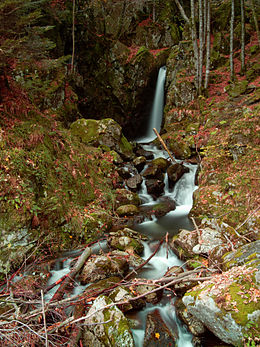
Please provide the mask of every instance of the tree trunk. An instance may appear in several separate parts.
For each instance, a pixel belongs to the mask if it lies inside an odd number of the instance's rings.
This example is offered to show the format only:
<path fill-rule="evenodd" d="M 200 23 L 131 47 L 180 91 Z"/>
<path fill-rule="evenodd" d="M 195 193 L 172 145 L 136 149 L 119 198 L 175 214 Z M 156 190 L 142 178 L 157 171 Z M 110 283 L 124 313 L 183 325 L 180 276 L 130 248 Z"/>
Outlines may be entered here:
<path fill-rule="evenodd" d="M 207 17 L 206 36 L 206 68 L 205 79 L 204 88 L 207 89 L 208 87 L 209 78 L 210 68 L 210 20 L 211 15 L 210 6 L 211 8 L 210 0 L 208 0 L 207 7 Z"/>
<path fill-rule="evenodd" d="M 250 0 L 252 11 L 254 21 L 256 29 L 258 41 L 259 47 L 260 45 L 260 34 L 259 30 L 258 21 L 255 9 L 255 5 L 254 0 Z"/>
<path fill-rule="evenodd" d="M 72 19 L 72 50 L 71 67 L 71 72 L 75 71 L 74 70 L 75 60 L 75 1 L 77 0 L 73 0 L 73 4 Z"/>
<path fill-rule="evenodd" d="M 234 26 L 235 8 L 235 0 L 231 0 L 231 11 L 230 28 L 230 77 L 231 81 L 234 81 L 234 69 L 233 52 L 233 46 L 234 30 Z"/>
<path fill-rule="evenodd" d="M 197 40 L 197 33 L 195 19 L 195 11 L 194 0 L 190 0 L 191 8 L 191 33 L 193 46 L 194 52 L 194 61 L 196 73 L 195 80 L 195 84 L 198 91 L 199 84 L 198 86 L 199 78 L 199 56 Z"/>
<path fill-rule="evenodd" d="M 199 67 L 198 76 L 198 91 L 200 95 L 201 93 L 202 86 L 203 72 L 203 60 L 204 42 L 203 23 L 203 11 L 202 0 L 199 0 L 199 44 L 200 44 L 199 48 L 199 52 L 198 69 Z"/>
<path fill-rule="evenodd" d="M 208 0 L 204 0 L 203 7 L 203 18 L 204 16 L 203 20 L 204 24 L 203 33 L 204 33 L 203 38 L 203 43 L 205 48 L 206 41 L 207 25 L 207 10 Z"/>
<path fill-rule="evenodd" d="M 244 74 L 245 72 L 245 5 L 244 0 L 240 0 L 241 6 L 241 73 Z"/>
<path fill-rule="evenodd" d="M 175 2 L 178 8 L 179 9 L 182 16 L 187 23 L 190 24 L 190 21 L 185 12 L 179 1 L 180 0 L 175 0 Z"/>

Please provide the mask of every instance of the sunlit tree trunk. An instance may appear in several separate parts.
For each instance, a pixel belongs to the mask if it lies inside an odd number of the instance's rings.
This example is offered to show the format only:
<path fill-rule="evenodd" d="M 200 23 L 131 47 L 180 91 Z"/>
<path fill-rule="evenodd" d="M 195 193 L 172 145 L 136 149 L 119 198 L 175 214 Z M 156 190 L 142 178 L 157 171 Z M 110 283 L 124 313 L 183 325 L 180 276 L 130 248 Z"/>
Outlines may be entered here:
<path fill-rule="evenodd" d="M 207 7 L 207 14 L 206 18 L 207 22 L 206 29 L 206 68 L 205 79 L 204 88 L 207 89 L 208 87 L 209 78 L 210 68 L 210 27 L 211 11 L 211 7 L 210 0 L 208 0 Z"/>
<path fill-rule="evenodd" d="M 236 0 L 231 0 L 231 11 L 230 28 L 230 77 L 231 81 L 234 81 L 234 69 L 233 52 L 233 48 L 234 30 L 234 25 L 235 9 L 235 5 L 234 1 Z"/>
<path fill-rule="evenodd" d="M 206 40 L 207 24 L 207 8 L 208 0 L 204 0 L 203 5 L 203 15 L 204 19 L 203 17 L 204 26 L 203 30 L 204 34 L 203 38 L 204 48 L 205 46 Z"/>
<path fill-rule="evenodd" d="M 260 45 L 260 35 L 258 21 L 255 9 L 255 5 L 254 0 L 250 0 L 250 2 L 252 10 L 253 17 L 256 29 L 258 41 L 259 47 Z"/>
<path fill-rule="evenodd" d="M 240 0 L 241 6 L 241 73 L 244 74 L 245 70 L 245 5 L 244 0 Z"/>

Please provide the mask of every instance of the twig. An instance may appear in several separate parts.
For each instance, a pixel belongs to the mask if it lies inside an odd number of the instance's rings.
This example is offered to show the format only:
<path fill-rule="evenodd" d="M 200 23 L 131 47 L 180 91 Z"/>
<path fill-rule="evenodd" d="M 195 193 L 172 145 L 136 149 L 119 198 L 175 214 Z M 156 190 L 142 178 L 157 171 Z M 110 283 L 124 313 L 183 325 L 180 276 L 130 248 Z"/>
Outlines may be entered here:
<path fill-rule="evenodd" d="M 168 259 L 168 252 L 169 254 L 168 250 L 168 246 L 169 248 L 168 244 L 169 238 L 168 240 L 169 234 L 167 231 L 166 235 L 165 240 L 166 238 L 166 259 Z"/>
<path fill-rule="evenodd" d="M 48 347 L 49 347 L 48 335 L 46 323 L 46 319 L 45 310 L 44 299 L 43 290 L 41 290 L 41 294 L 42 308 L 43 321 L 44 325 L 45 335 L 46 340 L 45 341 L 45 346 Z"/>

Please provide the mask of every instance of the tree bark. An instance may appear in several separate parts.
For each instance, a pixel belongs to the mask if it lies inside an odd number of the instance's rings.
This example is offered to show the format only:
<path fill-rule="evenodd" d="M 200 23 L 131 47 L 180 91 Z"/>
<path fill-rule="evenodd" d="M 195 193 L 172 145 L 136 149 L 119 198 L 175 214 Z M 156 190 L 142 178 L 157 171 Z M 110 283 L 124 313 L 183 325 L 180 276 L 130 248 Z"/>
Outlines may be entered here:
<path fill-rule="evenodd" d="M 198 70 L 199 68 L 198 75 L 198 91 L 200 95 L 201 93 L 202 88 L 203 70 L 203 60 L 204 42 L 203 23 L 203 11 L 202 0 L 199 0 L 199 46 L 199 51 Z"/>
<path fill-rule="evenodd" d="M 195 19 L 195 11 L 194 0 L 190 0 L 191 10 L 191 33 L 193 46 L 194 52 L 194 59 L 196 74 L 195 81 L 195 85 L 198 91 L 199 73 L 199 56 L 197 40 L 197 33 Z"/>
<path fill-rule="evenodd" d="M 244 0 L 240 0 L 241 8 L 241 73 L 244 74 L 245 72 L 245 4 Z"/>
<path fill-rule="evenodd" d="M 75 1 L 77 0 L 73 0 L 73 4 L 72 19 L 72 51 L 71 68 L 71 72 L 75 71 L 74 70 L 75 60 Z"/>
<path fill-rule="evenodd" d="M 179 9 L 182 16 L 185 21 L 190 25 L 190 21 L 185 12 L 179 1 L 180 0 L 175 0 L 175 2 L 178 8 Z"/>
<path fill-rule="evenodd" d="M 255 5 L 254 0 L 250 0 L 252 11 L 254 21 L 257 34 L 258 42 L 259 47 L 260 45 L 260 35 L 258 21 L 255 9 Z"/>
<path fill-rule="evenodd" d="M 230 77 L 231 81 L 234 81 L 234 69 L 233 52 L 233 48 L 234 30 L 234 26 L 235 8 L 235 0 L 231 0 L 231 10 L 230 27 Z"/>
<path fill-rule="evenodd" d="M 207 89 L 208 87 L 209 80 L 210 66 L 210 29 L 211 9 L 211 5 L 210 0 L 208 0 L 207 7 L 207 17 L 206 36 L 206 70 L 205 75 L 204 88 Z"/>

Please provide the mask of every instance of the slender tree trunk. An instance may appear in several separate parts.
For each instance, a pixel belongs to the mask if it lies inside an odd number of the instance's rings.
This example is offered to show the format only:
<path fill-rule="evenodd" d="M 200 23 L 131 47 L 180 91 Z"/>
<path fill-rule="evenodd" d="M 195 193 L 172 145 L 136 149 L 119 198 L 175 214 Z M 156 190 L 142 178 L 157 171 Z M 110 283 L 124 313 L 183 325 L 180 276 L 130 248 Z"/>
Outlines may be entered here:
<path fill-rule="evenodd" d="M 203 33 L 204 33 L 203 40 L 204 48 L 205 46 L 206 40 L 207 24 L 207 12 L 208 0 L 204 0 L 203 7 L 203 18 L 204 16 L 203 20 L 204 24 Z"/>
<path fill-rule="evenodd" d="M 241 6 L 241 73 L 244 74 L 245 72 L 245 5 L 244 0 L 240 0 Z"/>
<path fill-rule="evenodd" d="M 198 69 L 199 67 L 198 76 L 198 91 L 200 95 L 201 93 L 202 86 L 203 72 L 203 55 L 204 47 L 203 40 L 204 42 L 203 23 L 203 11 L 202 0 L 199 0 L 199 45 L 200 43 L 199 50 L 199 54 Z"/>
<path fill-rule="evenodd" d="M 199 85 L 199 56 L 197 40 L 197 33 L 195 19 L 195 11 L 194 0 L 190 0 L 191 8 L 191 33 L 193 46 L 194 52 L 194 60 L 196 73 L 195 80 L 195 84 L 198 91 Z"/>
<path fill-rule="evenodd" d="M 234 81 L 234 69 L 233 52 L 233 47 L 234 29 L 234 24 L 235 10 L 235 6 L 234 1 L 236 0 L 231 0 L 231 11 L 230 28 L 230 77 L 231 81 Z"/>
<path fill-rule="evenodd" d="M 252 10 L 253 17 L 254 21 L 257 34 L 258 41 L 259 47 L 260 45 L 260 35 L 258 21 L 255 9 L 255 5 L 254 0 L 250 0 L 250 2 Z"/>
<path fill-rule="evenodd" d="M 71 72 L 75 71 L 74 70 L 75 60 L 75 1 L 77 0 L 73 0 L 73 4 L 72 19 L 72 51 L 71 68 Z"/>
<path fill-rule="evenodd" d="M 207 17 L 206 36 L 206 68 L 205 79 L 204 88 L 207 89 L 208 87 L 209 78 L 210 68 L 210 24 L 211 10 L 210 12 L 211 7 L 210 0 L 208 0 L 207 7 Z"/>

